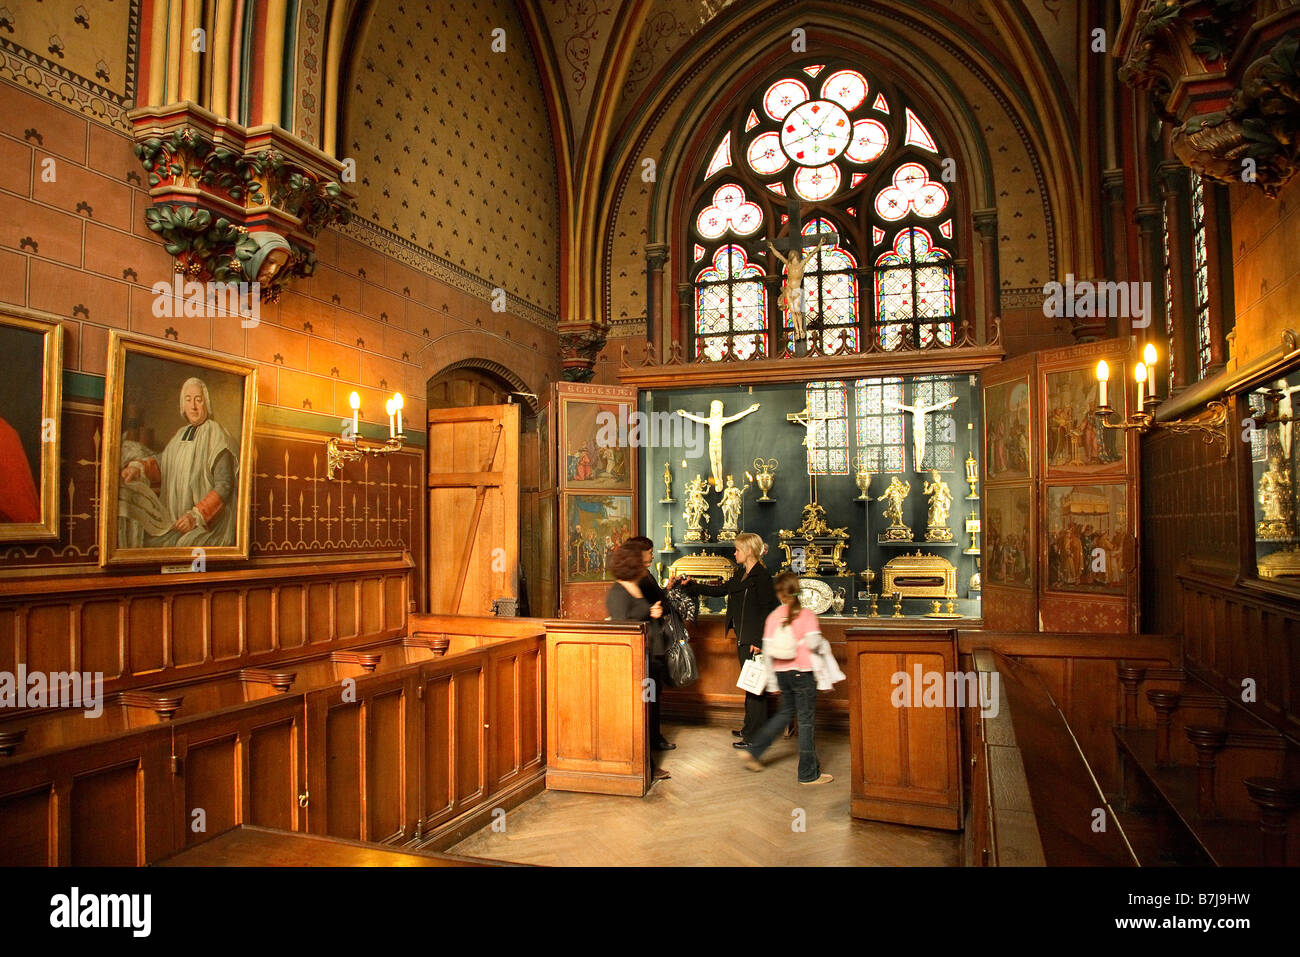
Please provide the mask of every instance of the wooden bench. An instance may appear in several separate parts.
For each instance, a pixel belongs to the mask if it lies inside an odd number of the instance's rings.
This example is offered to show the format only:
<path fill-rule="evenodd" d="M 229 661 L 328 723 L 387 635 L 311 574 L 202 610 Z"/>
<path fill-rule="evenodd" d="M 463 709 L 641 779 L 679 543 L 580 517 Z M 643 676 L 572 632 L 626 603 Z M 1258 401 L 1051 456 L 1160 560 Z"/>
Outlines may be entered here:
<path fill-rule="evenodd" d="M 130 689 L 107 697 L 102 715 L 89 719 L 79 710 L 15 712 L 0 723 L 0 864 L 144 865 L 203 842 L 241 823 L 381 843 L 444 847 L 487 822 L 492 810 L 513 807 L 542 789 L 544 782 L 544 625 L 537 620 L 413 616 L 408 635 L 367 645 L 303 654 L 252 667 L 240 661 L 221 674 Z"/>
<path fill-rule="evenodd" d="M 1062 710 L 1032 668 L 984 648 L 972 655 L 981 683 L 996 673 L 998 684 L 997 714 L 976 713 L 971 770 L 972 807 L 967 829 L 966 864 L 986 866 L 1096 865 L 1101 866 L 1133 866 L 1139 862 L 1130 840 L 1097 781 Z"/>
<path fill-rule="evenodd" d="M 1148 669 L 1134 666 L 1121 668 L 1119 678 L 1126 700 L 1125 723 L 1114 728 L 1114 736 L 1124 764 L 1122 812 L 1147 822 L 1158 838 L 1142 863 L 1181 863 L 1235 866 L 1300 864 L 1300 745 L 1193 675 L 1178 669 Z"/>

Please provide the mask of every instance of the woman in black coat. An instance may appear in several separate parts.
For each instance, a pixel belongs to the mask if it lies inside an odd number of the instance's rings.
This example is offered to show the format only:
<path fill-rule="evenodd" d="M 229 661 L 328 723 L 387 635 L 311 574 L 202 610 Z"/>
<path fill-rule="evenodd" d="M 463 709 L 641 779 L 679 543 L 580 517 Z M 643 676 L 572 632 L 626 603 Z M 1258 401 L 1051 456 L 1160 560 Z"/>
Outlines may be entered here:
<path fill-rule="evenodd" d="M 761 560 L 767 549 L 760 536 L 749 532 L 741 532 L 735 538 L 735 559 L 738 567 L 730 580 L 716 585 L 708 585 L 685 579 L 682 585 L 693 594 L 718 597 L 728 596 L 726 628 L 736 634 L 738 659 L 742 664 L 753 655 L 760 653 L 766 617 L 780 604 L 774 590 L 771 575 Z M 746 747 L 768 719 L 768 710 L 765 696 L 745 693 L 745 719 L 736 748 Z"/>
<path fill-rule="evenodd" d="M 663 599 L 654 597 L 644 580 L 645 568 L 642 549 L 638 543 L 628 542 L 615 549 L 609 561 L 610 572 L 615 579 L 606 596 L 606 608 L 611 621 L 643 621 L 648 623 L 647 648 L 649 663 L 649 675 L 653 683 L 649 720 L 651 746 L 654 751 L 674 750 L 676 746 L 664 739 L 660 723 L 660 696 L 669 683 L 665 659 L 666 645 L 662 627 Z M 655 767 L 653 776 L 657 781 L 671 777 L 663 768 Z M 663 595 L 656 582 L 655 591 Z"/>

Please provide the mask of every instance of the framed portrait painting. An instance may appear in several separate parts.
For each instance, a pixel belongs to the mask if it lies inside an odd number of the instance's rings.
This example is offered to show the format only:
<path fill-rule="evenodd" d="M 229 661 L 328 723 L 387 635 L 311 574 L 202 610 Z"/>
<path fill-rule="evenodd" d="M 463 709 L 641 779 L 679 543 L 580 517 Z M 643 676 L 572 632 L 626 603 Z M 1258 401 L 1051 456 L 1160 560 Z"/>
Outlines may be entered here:
<path fill-rule="evenodd" d="M 0 315 L 0 356 L 4 357 L 5 376 L 0 376 L 0 542 L 33 541 L 58 538 L 60 423 L 62 368 L 62 326 L 57 322 L 25 313 L 2 311 Z"/>
<path fill-rule="evenodd" d="M 101 564 L 190 561 L 201 554 L 206 559 L 245 559 L 249 556 L 253 435 L 256 405 L 256 367 L 252 364 L 111 333 L 106 388 L 104 455 L 100 517 Z"/>

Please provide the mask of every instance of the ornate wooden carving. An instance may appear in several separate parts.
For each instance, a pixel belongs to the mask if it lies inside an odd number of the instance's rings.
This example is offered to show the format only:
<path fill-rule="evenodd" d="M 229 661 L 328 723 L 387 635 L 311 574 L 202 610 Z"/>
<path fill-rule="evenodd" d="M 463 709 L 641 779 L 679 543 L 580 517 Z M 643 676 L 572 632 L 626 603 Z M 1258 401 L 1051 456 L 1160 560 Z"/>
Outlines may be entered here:
<path fill-rule="evenodd" d="M 260 282 L 262 298 L 274 301 L 290 279 L 310 276 L 315 264 L 315 238 L 322 228 L 348 220 L 347 198 L 340 184 L 342 164 L 274 125 L 247 130 L 190 102 L 168 106 L 140 108 L 131 114 L 136 142 L 135 151 L 147 173 L 153 207 L 146 211 L 147 226 L 162 238 L 176 262 L 176 271 L 191 280 L 226 282 Z"/>
<path fill-rule="evenodd" d="M 1300 14 L 1293 5 L 1267 0 L 1249 3 L 1238 0 L 1194 0 L 1180 3 L 1167 0 L 1143 0 L 1128 6 L 1120 31 L 1116 50 L 1121 60 L 1120 78 L 1134 87 L 1150 89 L 1156 112 L 1173 126 L 1171 145 L 1182 163 L 1218 182 L 1255 184 L 1274 197 L 1295 172 L 1300 159 L 1300 60 L 1297 56 Z"/>

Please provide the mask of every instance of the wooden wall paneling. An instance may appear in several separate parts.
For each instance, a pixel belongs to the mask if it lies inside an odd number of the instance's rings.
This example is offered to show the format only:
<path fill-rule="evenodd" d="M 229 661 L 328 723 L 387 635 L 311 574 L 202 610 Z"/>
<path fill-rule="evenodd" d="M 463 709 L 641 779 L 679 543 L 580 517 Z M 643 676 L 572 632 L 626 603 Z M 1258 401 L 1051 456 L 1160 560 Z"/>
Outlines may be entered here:
<path fill-rule="evenodd" d="M 77 631 L 77 637 L 80 645 L 78 654 L 81 670 L 104 673 L 106 679 L 122 676 L 125 672 L 122 641 L 120 641 L 123 605 L 119 600 L 82 601 L 78 606 L 80 625 Z"/>
<path fill-rule="evenodd" d="M 0 840 L 0 863 L 88 866 L 142 866 L 174 850 L 170 804 L 170 728 L 158 726 L 112 740 L 26 760 L 5 759 L 3 781 L 0 785 L 0 835 L 11 839 Z"/>
<path fill-rule="evenodd" d="M 245 593 L 240 589 L 222 589 L 213 592 L 208 607 L 208 622 L 212 660 L 218 662 L 240 657 L 245 653 L 246 628 L 243 611 Z"/>
<path fill-rule="evenodd" d="M 490 716 L 489 722 L 488 779 L 491 793 L 505 788 L 527 774 L 540 768 L 543 759 L 541 674 L 542 648 L 534 639 L 527 639 L 492 649 L 488 653 Z"/>
<path fill-rule="evenodd" d="M 305 598 L 306 604 L 306 630 L 308 642 L 312 644 L 328 643 L 334 639 L 333 620 L 333 602 L 332 585 L 328 583 L 313 582 L 308 585 Z"/>
<path fill-rule="evenodd" d="M 178 667 L 203 664 L 209 657 L 210 640 L 207 628 L 209 618 L 207 608 L 210 597 L 202 593 L 187 592 L 174 595 L 170 603 L 170 620 L 172 665 Z"/>
<path fill-rule="evenodd" d="M 643 699 L 642 688 L 648 673 L 643 625 L 612 624 L 555 620 L 546 622 L 547 789 L 642 796 L 650 784 L 648 705 Z"/>
<path fill-rule="evenodd" d="M 273 606 L 273 589 L 269 586 L 249 587 L 245 592 L 245 619 L 247 634 L 247 652 L 252 656 L 269 653 L 275 649 L 272 612 Z"/>
<path fill-rule="evenodd" d="M 960 769 L 961 743 L 956 706 L 895 706 L 895 674 L 902 671 L 914 680 L 916 669 L 946 675 L 957 671 L 957 632 L 908 628 L 871 630 L 865 627 L 848 632 L 848 677 L 851 706 L 851 815 L 867 819 L 955 830 L 962 828 L 962 775 Z"/>
<path fill-rule="evenodd" d="M 300 648 L 306 641 L 305 587 L 298 584 L 286 584 L 279 587 L 276 592 L 276 647 L 281 650 L 290 650 Z"/>
<path fill-rule="evenodd" d="M 18 661 L 22 660 L 20 649 L 21 635 L 21 625 L 20 616 L 17 610 L 13 608 L 0 608 L 0 670 L 15 674 Z"/>
<path fill-rule="evenodd" d="M 336 583 L 335 588 L 335 629 L 334 638 L 343 639 L 354 636 L 358 633 L 359 604 L 357 584 L 354 580 Z"/>
<path fill-rule="evenodd" d="M 232 826 L 250 824 L 299 831 L 302 821 L 297 797 L 304 791 L 304 701 L 302 695 L 283 695 L 261 700 L 256 705 L 178 721 L 172 726 L 175 767 L 172 806 L 176 847 L 189 847 L 209 839 Z M 196 808 L 204 810 L 203 831 L 196 830 Z"/>
<path fill-rule="evenodd" d="M 417 804 L 418 774 L 416 763 L 417 740 L 411 732 L 412 700 L 416 690 L 414 669 L 403 670 L 361 678 L 306 694 L 307 776 L 309 797 L 308 829 L 313 833 L 360 840 L 388 842 L 410 836 L 414 831 L 413 811 Z"/>
<path fill-rule="evenodd" d="M 486 685 L 483 656 L 475 655 L 462 658 L 453 657 L 423 664 L 420 669 L 417 718 L 421 740 L 419 830 L 423 833 L 449 821 L 470 808 L 487 790 L 488 689 Z"/>
<path fill-rule="evenodd" d="M 20 660 L 25 662 L 29 671 L 55 672 L 72 670 L 73 655 L 72 640 L 73 632 L 69 605 L 36 605 L 27 609 L 19 640 Z"/>

